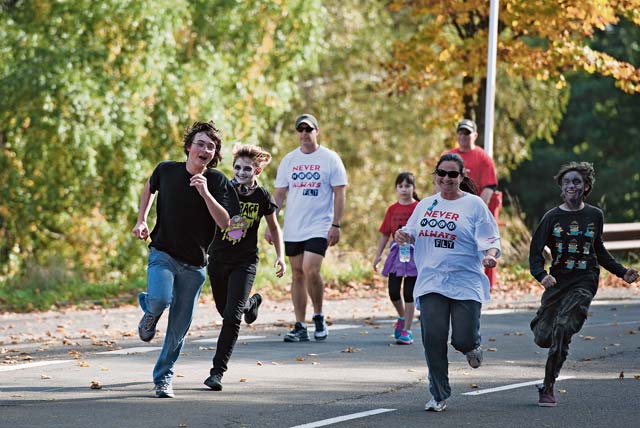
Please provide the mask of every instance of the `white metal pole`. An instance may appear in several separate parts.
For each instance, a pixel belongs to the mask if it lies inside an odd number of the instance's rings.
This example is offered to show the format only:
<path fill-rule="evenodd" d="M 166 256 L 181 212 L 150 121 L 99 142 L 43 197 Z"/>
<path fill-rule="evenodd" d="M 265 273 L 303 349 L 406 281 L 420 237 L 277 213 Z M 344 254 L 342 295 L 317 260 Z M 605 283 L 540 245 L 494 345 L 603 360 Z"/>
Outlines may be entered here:
<path fill-rule="evenodd" d="M 495 102 L 496 63 L 497 49 L 499 0 L 490 0 L 489 29 L 489 40 L 488 49 L 487 72 L 486 91 L 485 114 L 484 143 L 484 150 L 490 158 L 493 158 L 493 137 Z"/>

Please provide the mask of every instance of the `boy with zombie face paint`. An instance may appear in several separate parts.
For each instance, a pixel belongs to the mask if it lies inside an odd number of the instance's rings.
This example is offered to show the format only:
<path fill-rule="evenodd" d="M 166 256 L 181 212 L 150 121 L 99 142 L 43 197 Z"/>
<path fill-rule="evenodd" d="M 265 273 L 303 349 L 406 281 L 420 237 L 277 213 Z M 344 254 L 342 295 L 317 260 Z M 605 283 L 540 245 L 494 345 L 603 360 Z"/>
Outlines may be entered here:
<path fill-rule="evenodd" d="M 587 195 L 591 192 L 595 179 L 594 167 L 588 162 L 571 162 L 562 166 L 555 178 L 561 189 L 562 204 L 546 213 L 534 234 L 531 242 L 529 260 L 531 274 L 546 288 L 541 299 L 541 305 L 531 323 L 535 343 L 542 348 L 549 348 L 543 385 L 538 386 L 539 398 L 538 405 L 542 407 L 553 407 L 557 404 L 553 389 L 555 381 L 567 356 L 569 344 L 573 335 L 580 331 L 587 317 L 589 306 L 597 291 L 600 266 L 629 283 L 638 279 L 637 269 L 623 267 L 605 248 L 602 240 L 603 214 L 600 209 L 584 202 Z M 552 259 L 549 274 L 544 270 L 544 246 L 551 250 Z"/>

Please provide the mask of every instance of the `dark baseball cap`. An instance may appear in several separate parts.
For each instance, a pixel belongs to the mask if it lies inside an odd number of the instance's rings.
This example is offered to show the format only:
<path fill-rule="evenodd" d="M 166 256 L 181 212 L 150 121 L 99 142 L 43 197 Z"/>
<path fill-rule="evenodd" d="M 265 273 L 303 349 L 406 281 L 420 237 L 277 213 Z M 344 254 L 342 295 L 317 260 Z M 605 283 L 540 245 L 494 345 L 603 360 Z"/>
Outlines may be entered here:
<path fill-rule="evenodd" d="M 457 132 L 461 129 L 465 129 L 473 133 L 473 132 L 477 132 L 477 127 L 476 123 L 472 120 L 468 119 L 464 119 L 458 123 L 457 128 Z"/>
<path fill-rule="evenodd" d="M 297 129 L 298 128 L 300 124 L 305 123 L 314 129 L 319 129 L 318 122 L 316 118 L 313 115 L 309 114 L 302 114 L 296 119 L 295 124 L 295 128 Z"/>

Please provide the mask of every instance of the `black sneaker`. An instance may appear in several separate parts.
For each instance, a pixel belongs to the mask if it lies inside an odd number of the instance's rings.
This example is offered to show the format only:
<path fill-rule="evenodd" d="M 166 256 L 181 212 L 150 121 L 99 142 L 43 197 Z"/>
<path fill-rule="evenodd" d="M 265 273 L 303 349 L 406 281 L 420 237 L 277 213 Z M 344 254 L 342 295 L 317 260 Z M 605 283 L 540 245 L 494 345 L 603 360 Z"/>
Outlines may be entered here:
<path fill-rule="evenodd" d="M 223 375 L 221 373 L 217 373 L 209 376 L 204 382 L 204 384 L 214 391 L 221 391 L 223 388 L 221 381 Z"/>
<path fill-rule="evenodd" d="M 307 328 L 302 326 L 301 322 L 296 322 L 294 328 L 288 333 L 284 337 L 284 342 L 305 342 L 310 340 L 309 337 Z"/>
<path fill-rule="evenodd" d="M 244 311 L 244 319 L 247 324 L 251 324 L 257 320 L 258 314 L 258 309 L 262 302 L 262 298 L 259 293 L 255 293 L 249 300 L 249 304 L 248 308 Z"/>
<path fill-rule="evenodd" d="M 160 318 L 160 315 L 156 316 L 146 313 L 145 313 L 141 319 L 138 326 L 138 330 L 139 336 L 142 341 L 148 342 L 153 339 L 156 333 L 156 326 Z"/>
<path fill-rule="evenodd" d="M 328 331 L 324 316 L 322 315 L 316 315 L 312 318 L 314 322 L 315 328 L 314 337 L 316 341 L 321 341 L 326 339 L 328 335 Z"/>

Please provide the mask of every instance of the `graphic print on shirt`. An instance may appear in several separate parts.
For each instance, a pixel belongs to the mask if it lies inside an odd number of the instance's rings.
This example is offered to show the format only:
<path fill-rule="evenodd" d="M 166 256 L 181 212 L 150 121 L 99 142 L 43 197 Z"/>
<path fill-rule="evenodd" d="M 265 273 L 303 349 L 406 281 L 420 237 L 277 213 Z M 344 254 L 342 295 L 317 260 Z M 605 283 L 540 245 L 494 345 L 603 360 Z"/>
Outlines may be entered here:
<path fill-rule="evenodd" d="M 552 235 L 556 238 L 554 244 L 556 255 L 552 264 L 556 265 L 563 263 L 565 269 L 570 270 L 576 269 L 581 270 L 586 270 L 588 265 L 587 259 L 590 257 L 593 246 L 591 241 L 595 235 L 595 223 L 590 223 L 586 226 L 584 231 L 580 230 L 580 226 L 578 222 L 574 220 L 569 225 L 565 235 L 564 230 L 560 223 L 556 223 L 553 227 Z M 586 258 L 575 258 L 582 256 Z"/>
<path fill-rule="evenodd" d="M 293 183 L 291 187 L 294 189 L 299 188 L 303 188 L 302 195 L 305 196 L 317 197 L 319 194 L 319 189 L 321 186 L 321 175 L 320 171 L 321 167 L 319 164 L 302 164 L 292 167 L 291 179 Z"/>
<path fill-rule="evenodd" d="M 247 231 L 257 221 L 259 214 L 259 203 L 251 202 L 244 202 L 240 202 L 242 220 L 241 227 L 233 225 L 224 229 L 222 237 L 222 240 L 230 241 L 234 244 L 240 241 L 245 236 Z M 241 235 L 239 232 L 241 230 Z"/>
<path fill-rule="evenodd" d="M 424 217 L 420 222 L 421 229 L 418 234 L 419 237 L 435 238 L 434 243 L 435 248 L 442 248 L 451 249 L 455 248 L 455 244 L 456 234 L 452 233 L 456 230 L 459 217 L 458 213 L 447 211 L 433 210 L 438 201 L 436 199 L 433 204 L 424 212 Z"/>

